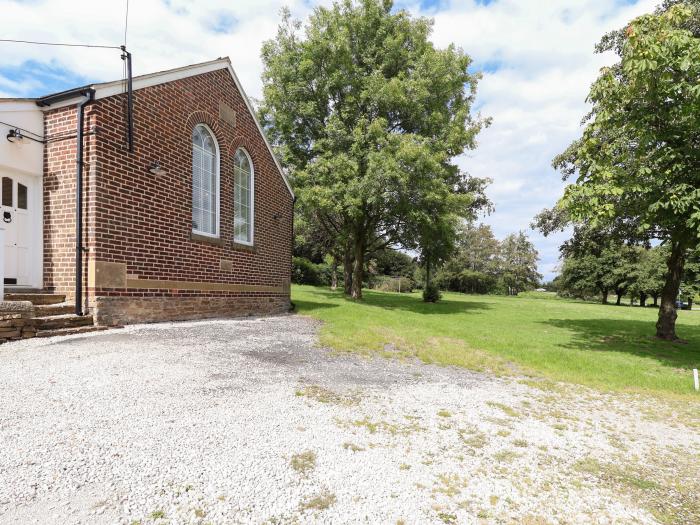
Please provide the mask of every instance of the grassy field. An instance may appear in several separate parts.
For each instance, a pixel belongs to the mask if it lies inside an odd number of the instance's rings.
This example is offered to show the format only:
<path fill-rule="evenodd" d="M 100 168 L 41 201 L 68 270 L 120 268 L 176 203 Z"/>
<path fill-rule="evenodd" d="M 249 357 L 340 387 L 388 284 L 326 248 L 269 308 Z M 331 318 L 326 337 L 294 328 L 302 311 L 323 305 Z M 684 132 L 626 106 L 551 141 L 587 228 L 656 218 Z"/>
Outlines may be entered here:
<path fill-rule="evenodd" d="M 345 299 L 341 293 L 307 286 L 293 286 L 292 297 L 298 312 L 325 321 L 320 334 L 322 344 L 337 350 L 402 357 L 416 356 L 426 362 L 459 366 L 479 370 L 491 370 L 499 374 L 523 374 L 535 377 L 580 384 L 604 390 L 660 394 L 700 399 L 693 389 L 692 368 L 700 367 L 700 312 L 679 312 L 678 335 L 688 340 L 689 344 L 671 344 L 658 341 L 652 337 L 657 313 L 653 308 L 615 307 L 561 299 L 548 294 L 531 293 L 515 297 L 444 294 L 443 300 L 436 305 L 423 303 L 419 294 L 401 294 L 366 291 L 362 303 Z"/>

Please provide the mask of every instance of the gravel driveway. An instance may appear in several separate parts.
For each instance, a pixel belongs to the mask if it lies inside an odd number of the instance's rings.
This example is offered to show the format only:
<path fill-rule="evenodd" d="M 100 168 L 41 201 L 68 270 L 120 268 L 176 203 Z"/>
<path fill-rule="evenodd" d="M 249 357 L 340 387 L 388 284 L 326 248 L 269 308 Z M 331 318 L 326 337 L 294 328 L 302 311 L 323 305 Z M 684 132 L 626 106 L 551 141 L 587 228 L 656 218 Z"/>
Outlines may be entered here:
<path fill-rule="evenodd" d="M 522 378 L 506 378 L 408 362 L 337 355 L 316 347 L 317 322 L 296 315 L 258 319 L 222 320 L 138 326 L 80 337 L 19 342 L 0 346 L 0 524 L 290 523 L 691 523 L 698 518 L 700 426 L 677 407 L 654 404 L 630 396 L 610 395 Z"/>

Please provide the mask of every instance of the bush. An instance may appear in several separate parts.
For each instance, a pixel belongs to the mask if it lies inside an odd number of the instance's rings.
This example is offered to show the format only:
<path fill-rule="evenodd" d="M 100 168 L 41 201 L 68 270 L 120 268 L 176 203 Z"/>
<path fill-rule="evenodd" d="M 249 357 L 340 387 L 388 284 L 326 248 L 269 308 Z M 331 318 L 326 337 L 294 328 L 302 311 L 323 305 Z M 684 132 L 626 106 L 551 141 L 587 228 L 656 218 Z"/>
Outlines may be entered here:
<path fill-rule="evenodd" d="M 486 294 L 493 293 L 496 288 L 496 280 L 493 276 L 480 272 L 473 271 L 466 269 L 459 272 L 451 272 L 444 270 L 439 271 L 436 276 L 435 281 L 439 288 L 445 290 L 470 294 Z"/>
<path fill-rule="evenodd" d="M 296 284 L 304 284 L 317 286 L 323 284 L 322 265 L 317 265 L 305 258 L 301 257 L 294 257 L 293 259 L 292 282 Z"/>
<path fill-rule="evenodd" d="M 395 278 L 387 276 L 377 276 L 374 280 L 374 288 L 381 291 L 390 292 L 411 293 L 414 288 L 414 284 L 413 280 L 406 277 Z"/>
<path fill-rule="evenodd" d="M 438 302 L 441 298 L 441 294 L 438 286 L 435 282 L 431 281 L 430 283 L 426 285 L 423 291 L 423 298 L 424 302 L 429 302 L 434 303 Z"/>

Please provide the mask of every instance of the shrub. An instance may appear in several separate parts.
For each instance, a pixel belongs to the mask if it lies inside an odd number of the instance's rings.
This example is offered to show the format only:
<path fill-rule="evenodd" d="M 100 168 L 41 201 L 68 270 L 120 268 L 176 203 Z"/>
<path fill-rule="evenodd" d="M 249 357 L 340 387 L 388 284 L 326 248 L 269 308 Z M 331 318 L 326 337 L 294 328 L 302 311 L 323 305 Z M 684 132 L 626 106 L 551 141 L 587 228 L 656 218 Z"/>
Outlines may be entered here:
<path fill-rule="evenodd" d="M 431 281 L 428 285 L 427 283 L 423 292 L 423 298 L 424 302 L 429 302 L 434 303 L 438 302 L 441 298 L 441 294 L 438 286 L 435 282 Z"/>
<path fill-rule="evenodd" d="M 317 286 L 323 284 L 323 278 L 320 265 L 315 264 L 307 259 L 302 257 L 294 257 L 293 259 L 292 282 L 296 284 L 304 284 Z"/>
<path fill-rule="evenodd" d="M 493 293 L 496 289 L 496 279 L 491 275 L 466 269 L 459 272 L 451 272 L 443 269 L 436 274 L 435 280 L 440 289 L 457 292 L 472 294 L 484 294 Z"/>
<path fill-rule="evenodd" d="M 374 280 L 374 288 L 381 291 L 390 292 L 411 293 L 414 288 L 414 283 L 411 279 L 404 277 L 395 278 L 387 276 L 377 276 Z"/>

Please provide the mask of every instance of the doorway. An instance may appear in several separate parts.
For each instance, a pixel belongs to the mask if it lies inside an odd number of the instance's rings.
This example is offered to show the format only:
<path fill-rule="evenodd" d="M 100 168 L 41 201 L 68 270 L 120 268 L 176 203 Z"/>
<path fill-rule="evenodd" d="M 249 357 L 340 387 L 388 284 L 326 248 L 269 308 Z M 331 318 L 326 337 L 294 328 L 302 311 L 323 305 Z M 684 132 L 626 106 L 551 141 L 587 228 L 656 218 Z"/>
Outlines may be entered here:
<path fill-rule="evenodd" d="M 5 286 L 32 287 L 40 287 L 41 263 L 40 257 L 41 249 L 41 236 L 40 222 L 41 216 L 39 192 L 40 188 L 39 178 L 17 173 L 2 173 L 0 180 L 0 226 L 5 230 L 4 251 L 4 282 Z"/>

